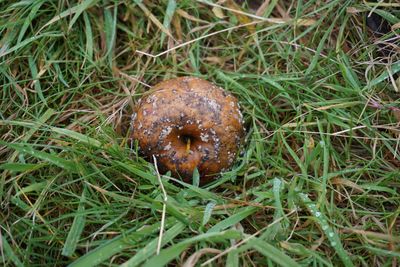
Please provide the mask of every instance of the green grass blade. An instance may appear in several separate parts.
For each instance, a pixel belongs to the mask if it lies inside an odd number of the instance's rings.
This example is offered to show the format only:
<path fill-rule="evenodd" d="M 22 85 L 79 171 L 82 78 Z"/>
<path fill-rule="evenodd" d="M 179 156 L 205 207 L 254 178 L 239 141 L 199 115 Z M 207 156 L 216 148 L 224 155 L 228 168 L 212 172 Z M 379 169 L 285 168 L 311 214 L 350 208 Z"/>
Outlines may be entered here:
<path fill-rule="evenodd" d="M 114 255 L 129 247 L 131 242 L 137 242 L 149 235 L 156 233 L 159 229 L 160 225 L 159 223 L 153 225 L 137 231 L 137 229 L 133 229 L 123 234 L 118 236 L 107 242 L 90 252 L 82 256 L 70 264 L 69 267 L 87 267 L 96 266 Z M 171 222 L 171 219 L 167 224 L 168 226 Z"/>
<path fill-rule="evenodd" d="M 109 9 L 105 9 L 104 12 L 104 19 L 105 17 L 104 24 L 104 29 L 106 37 L 106 46 L 107 50 L 104 56 L 106 57 L 109 63 L 109 66 L 112 67 L 112 63 L 113 51 L 115 43 L 117 32 L 116 34 L 117 12 L 117 5 L 115 5 L 113 15 Z"/>
<path fill-rule="evenodd" d="M 0 233 L 1 240 L 0 249 L 1 249 L 0 251 L 4 251 L 4 253 L 6 257 L 5 259 L 3 257 L 3 260 L 9 260 L 16 266 L 18 267 L 22 267 L 24 266 L 23 264 L 15 253 L 12 248 L 9 244 L 5 237 Z"/>
<path fill-rule="evenodd" d="M 20 153 L 24 153 L 30 155 L 34 157 L 48 162 L 60 167 L 64 169 L 72 172 L 76 172 L 76 168 L 74 163 L 70 161 L 64 159 L 48 153 L 36 150 L 29 146 L 21 144 L 11 144 L 0 141 L 0 144 L 7 146 L 13 149 L 14 149 Z"/>
<path fill-rule="evenodd" d="M 36 17 L 36 14 L 40 8 L 44 3 L 44 1 L 38 1 L 38 2 L 34 4 L 28 16 L 25 20 L 20 30 L 18 38 L 17 43 L 20 43 L 22 40 L 33 19 Z"/>
<path fill-rule="evenodd" d="M 165 28 L 166 29 L 170 29 L 170 24 L 176 9 L 177 5 L 176 1 L 174 0 L 169 0 L 168 3 L 164 18 L 163 25 Z M 162 46 L 166 35 L 164 32 L 162 32 L 160 38 L 160 46 Z"/>
<path fill-rule="evenodd" d="M 38 74 L 36 64 L 31 55 L 28 59 L 29 63 L 29 67 L 31 71 L 32 79 L 34 86 L 35 90 L 37 93 L 39 97 L 45 106 L 47 106 L 47 102 L 45 98 L 44 97 L 39 79 L 37 79 Z"/>
<path fill-rule="evenodd" d="M 214 206 L 215 208 L 216 203 L 214 202 L 209 202 L 206 206 L 204 212 L 202 223 L 203 226 L 205 226 L 209 221 L 211 217 Z"/>
<path fill-rule="evenodd" d="M 36 170 L 46 165 L 42 164 L 35 164 L 17 163 L 5 163 L 0 165 L 0 170 L 6 170 L 16 172 L 23 172 Z"/>
<path fill-rule="evenodd" d="M 152 258 L 144 264 L 144 267 L 163 266 L 167 264 L 172 260 L 177 257 L 187 248 L 191 245 L 198 242 L 202 241 L 217 242 L 221 242 L 226 241 L 232 239 L 237 239 L 241 236 L 239 232 L 234 230 L 226 230 L 228 231 L 207 233 L 198 235 L 192 238 L 187 239 L 161 251 L 160 254 Z"/>
<path fill-rule="evenodd" d="M 77 211 L 68 235 L 62 251 L 62 255 L 68 257 L 72 256 L 75 251 L 77 245 L 81 236 L 83 229 L 84 229 L 86 217 L 84 213 L 85 209 L 85 203 L 86 199 L 85 194 L 86 189 L 84 189 L 82 193 Z"/>
<path fill-rule="evenodd" d="M 122 263 L 121 267 L 132 267 L 140 265 L 143 262 L 156 253 L 158 240 L 159 240 L 158 237 L 151 241 L 144 247 L 137 252 L 134 257 L 131 258 L 123 264 Z M 162 247 L 163 246 L 168 243 L 175 238 L 175 237 L 183 232 L 186 226 L 183 223 L 179 222 L 163 233 L 162 243 Z"/>
<path fill-rule="evenodd" d="M 354 266 L 348 254 L 343 247 L 341 240 L 337 231 L 333 227 L 329 225 L 328 221 L 325 215 L 317 209 L 317 207 L 310 199 L 306 194 L 300 193 L 299 197 L 301 201 L 307 208 L 311 213 L 316 222 L 318 223 L 325 234 L 329 238 L 330 244 L 335 250 L 345 267 L 352 267 Z"/>
<path fill-rule="evenodd" d="M 81 14 L 87 9 L 92 6 L 96 4 L 97 0 L 86 0 L 82 2 L 77 6 L 74 16 L 71 20 L 68 27 L 68 30 L 71 30 L 73 26 Z"/>
<path fill-rule="evenodd" d="M 62 37 L 65 35 L 58 33 L 46 33 L 38 35 L 28 38 L 14 46 L 8 49 L 0 50 L 0 59 L 5 56 L 10 54 L 38 40 L 42 38 L 49 37 Z M 0 62 L 1 64 L 1 60 Z"/>
<path fill-rule="evenodd" d="M 93 33 L 89 16 L 85 11 L 83 14 L 85 25 L 86 44 L 86 52 L 88 56 L 89 60 L 93 60 Z"/>
<path fill-rule="evenodd" d="M 269 259 L 281 266 L 288 267 L 296 267 L 301 266 L 297 263 L 290 257 L 277 248 L 266 242 L 258 238 L 252 238 L 248 243 L 255 249 L 260 253 Z"/>
<path fill-rule="evenodd" d="M 227 218 L 228 219 L 223 220 L 216 224 L 208 230 L 208 233 L 217 232 L 221 231 L 230 227 L 241 221 L 255 212 L 260 209 L 256 207 L 247 207 Z"/>
<path fill-rule="evenodd" d="M 51 127 L 50 130 L 57 133 L 61 135 L 67 136 L 76 140 L 81 143 L 85 144 L 99 148 L 101 147 L 101 143 L 95 139 L 87 136 L 83 134 L 73 131 L 68 129 L 55 127 Z"/>

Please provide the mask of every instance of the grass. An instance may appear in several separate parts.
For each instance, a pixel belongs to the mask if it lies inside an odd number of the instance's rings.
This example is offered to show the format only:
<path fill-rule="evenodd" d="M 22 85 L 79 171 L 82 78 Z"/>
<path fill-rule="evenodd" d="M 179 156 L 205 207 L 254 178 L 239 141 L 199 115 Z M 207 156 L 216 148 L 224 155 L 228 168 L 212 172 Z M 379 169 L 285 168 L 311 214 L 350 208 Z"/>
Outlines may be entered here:
<path fill-rule="evenodd" d="M 400 72 L 400 61 L 396 52 L 389 58 L 381 56 L 378 44 L 399 34 L 398 30 L 378 38 L 373 37 L 365 22 L 368 12 L 375 11 L 393 25 L 400 24 L 399 6 L 394 0 L 376 3 L 363 1 L 271 1 L 256 13 L 242 0 L 240 6 L 231 1 L 220 4 L 193 0 L 173 1 L 101 1 L 93 0 L 71 1 L 2 1 L 0 6 L 0 266 L 163 266 L 398 266 L 400 255 L 400 181 L 399 124 L 400 116 L 399 87 L 396 74 Z M 246 141 L 233 168 L 211 184 L 201 187 L 184 183 L 167 175 L 158 178 L 154 166 L 139 156 L 137 147 L 129 141 L 129 121 L 134 105 L 149 86 L 165 79 L 185 75 L 197 76 L 214 82 L 232 92 L 240 101 L 245 118 L 247 131 Z M 399 51 L 397 39 L 391 45 Z M 160 223 L 165 206 L 165 222 Z"/>

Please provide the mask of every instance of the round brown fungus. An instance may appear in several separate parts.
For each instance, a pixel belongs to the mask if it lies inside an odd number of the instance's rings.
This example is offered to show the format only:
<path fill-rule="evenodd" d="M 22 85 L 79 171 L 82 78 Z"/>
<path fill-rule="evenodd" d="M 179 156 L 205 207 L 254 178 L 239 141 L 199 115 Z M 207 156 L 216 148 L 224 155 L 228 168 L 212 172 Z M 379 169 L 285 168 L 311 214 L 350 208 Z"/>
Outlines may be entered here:
<path fill-rule="evenodd" d="M 202 184 L 209 182 L 222 171 L 227 169 L 233 164 L 244 136 L 243 118 L 236 98 L 229 93 L 211 83 L 201 79 L 192 77 L 182 77 L 164 81 L 154 86 L 139 102 L 136 108 L 132 123 L 133 129 L 133 139 L 138 140 L 141 153 L 150 159 L 154 155 L 157 159 L 158 166 L 161 172 L 171 171 L 175 177 L 181 177 L 188 182 L 191 178 L 196 166 L 200 174 L 200 180 Z"/>

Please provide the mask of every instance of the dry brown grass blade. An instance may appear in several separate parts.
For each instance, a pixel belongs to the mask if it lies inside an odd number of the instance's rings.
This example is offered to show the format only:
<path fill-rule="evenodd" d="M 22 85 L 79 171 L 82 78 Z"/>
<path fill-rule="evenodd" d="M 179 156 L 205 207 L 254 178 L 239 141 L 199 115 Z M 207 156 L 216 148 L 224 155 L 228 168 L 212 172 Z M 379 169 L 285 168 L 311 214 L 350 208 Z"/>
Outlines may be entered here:
<path fill-rule="evenodd" d="M 163 32 L 169 37 L 174 39 L 174 38 L 168 29 L 164 27 L 164 26 L 150 11 L 143 3 L 139 3 L 137 4 L 147 17 Z"/>
<path fill-rule="evenodd" d="M 262 16 L 268 7 L 269 3 L 270 5 L 270 0 L 265 0 L 257 10 L 255 14 L 258 16 Z"/>
<path fill-rule="evenodd" d="M 239 11 L 234 13 L 238 20 L 241 24 L 247 24 L 251 22 L 251 19 L 247 16 L 245 14 L 241 14 L 244 13 L 241 8 L 232 0 L 228 0 L 226 3 L 227 6 L 232 10 Z M 246 27 L 247 29 L 250 33 L 254 33 L 256 29 L 255 30 L 255 25 L 250 25 Z"/>
<path fill-rule="evenodd" d="M 185 11 L 181 9 L 177 9 L 176 12 L 178 14 L 182 17 L 195 22 L 208 24 L 211 22 L 208 22 L 208 21 L 197 18 L 189 14 Z"/>
<path fill-rule="evenodd" d="M 209 248 L 203 248 L 190 256 L 184 263 L 182 266 L 183 267 L 192 267 L 196 266 L 196 264 L 201 257 L 202 256 L 205 254 L 210 254 L 208 253 L 216 254 L 221 253 L 221 251 L 217 249 Z"/>
<path fill-rule="evenodd" d="M 342 231 L 342 232 L 347 233 L 353 233 L 358 234 L 364 236 L 368 238 L 375 238 L 381 240 L 385 240 L 397 243 L 400 243 L 400 237 L 388 234 L 386 234 L 370 231 L 361 230 L 361 229 L 344 228 Z"/>
<path fill-rule="evenodd" d="M 212 6 L 220 7 L 220 8 L 236 13 L 247 16 L 247 17 L 267 22 L 274 24 L 287 24 L 285 23 L 293 24 L 299 26 L 310 26 L 315 24 L 317 20 L 311 19 L 299 19 L 295 20 L 293 19 L 273 18 L 267 18 L 248 13 L 230 8 L 221 6 L 213 3 L 204 1 L 202 0 L 198 0 L 200 3 Z"/>
<path fill-rule="evenodd" d="M 172 24 L 175 30 L 176 35 L 178 36 L 178 40 L 176 40 L 180 43 L 182 43 L 183 37 L 183 33 L 182 29 L 180 16 L 176 14 L 175 13 L 172 19 Z"/>
<path fill-rule="evenodd" d="M 359 192 L 365 193 L 363 192 L 365 192 L 363 189 L 353 182 L 347 179 L 339 178 L 340 177 L 336 177 L 332 179 L 331 178 L 331 183 L 335 185 L 342 185 L 353 188 L 355 190 Z"/>

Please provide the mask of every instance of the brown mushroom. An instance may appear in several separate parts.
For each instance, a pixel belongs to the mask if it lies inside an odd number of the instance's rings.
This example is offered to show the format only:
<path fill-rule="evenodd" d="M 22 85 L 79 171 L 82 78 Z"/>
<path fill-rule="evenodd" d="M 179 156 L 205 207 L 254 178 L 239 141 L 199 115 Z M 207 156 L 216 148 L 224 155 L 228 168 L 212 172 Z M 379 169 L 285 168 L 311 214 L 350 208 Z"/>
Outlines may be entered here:
<path fill-rule="evenodd" d="M 171 171 L 175 177 L 181 177 L 185 182 L 189 182 L 196 167 L 200 174 L 200 180 L 202 184 L 209 182 L 221 172 L 227 169 L 233 164 L 244 136 L 243 119 L 236 98 L 229 93 L 211 83 L 201 79 L 192 77 L 182 77 L 164 81 L 156 85 L 138 102 L 132 122 L 133 133 L 132 138 L 138 140 L 142 154 L 150 159 L 153 155 L 157 158 L 158 166 L 161 172 Z"/>

